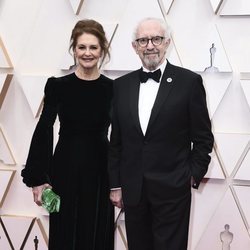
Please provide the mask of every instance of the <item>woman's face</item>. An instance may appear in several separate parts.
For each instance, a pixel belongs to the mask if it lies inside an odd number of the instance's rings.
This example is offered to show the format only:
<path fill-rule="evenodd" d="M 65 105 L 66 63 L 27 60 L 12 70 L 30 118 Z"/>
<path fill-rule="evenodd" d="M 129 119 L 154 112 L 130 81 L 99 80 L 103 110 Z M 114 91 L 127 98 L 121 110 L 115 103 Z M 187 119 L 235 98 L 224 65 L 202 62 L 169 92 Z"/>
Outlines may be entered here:
<path fill-rule="evenodd" d="M 91 34 L 85 33 L 78 37 L 76 46 L 74 50 L 74 54 L 78 65 L 85 69 L 92 69 L 97 67 L 99 60 L 102 56 L 102 50 L 100 46 L 98 38 Z"/>

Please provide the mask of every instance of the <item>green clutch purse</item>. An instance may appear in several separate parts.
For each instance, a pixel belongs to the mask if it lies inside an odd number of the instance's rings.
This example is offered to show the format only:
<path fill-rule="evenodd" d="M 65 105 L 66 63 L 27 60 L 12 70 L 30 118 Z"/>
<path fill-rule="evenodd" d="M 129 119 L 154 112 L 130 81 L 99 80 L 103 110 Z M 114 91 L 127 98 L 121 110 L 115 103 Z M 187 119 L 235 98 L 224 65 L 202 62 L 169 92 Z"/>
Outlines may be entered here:
<path fill-rule="evenodd" d="M 60 196 L 54 193 L 50 188 L 47 188 L 43 190 L 42 195 L 42 205 L 49 213 L 58 212 L 59 212 L 60 208 Z"/>

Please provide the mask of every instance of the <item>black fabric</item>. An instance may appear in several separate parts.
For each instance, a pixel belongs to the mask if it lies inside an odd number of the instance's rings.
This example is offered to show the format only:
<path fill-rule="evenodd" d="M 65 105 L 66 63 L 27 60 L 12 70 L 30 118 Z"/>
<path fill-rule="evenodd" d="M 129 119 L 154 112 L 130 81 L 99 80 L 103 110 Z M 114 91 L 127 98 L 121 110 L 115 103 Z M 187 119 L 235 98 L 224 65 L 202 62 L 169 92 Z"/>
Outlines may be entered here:
<path fill-rule="evenodd" d="M 108 142 L 107 135 L 110 122 L 110 112 L 112 96 L 112 80 L 102 75 L 97 80 L 91 81 L 80 80 L 74 73 L 60 78 L 49 78 L 45 88 L 45 97 L 43 110 L 33 135 L 26 166 L 22 171 L 23 181 L 28 186 L 36 186 L 49 182 L 53 187 L 53 191 L 61 196 L 61 207 L 59 213 L 50 214 L 49 250 L 113 250 L 113 208 L 109 200 L 109 188 L 107 172 L 107 154 Z M 53 154 L 53 124 L 58 114 L 60 125 L 59 139 Z"/>
<path fill-rule="evenodd" d="M 122 187 L 123 203 L 129 205 L 134 205 L 139 202 L 143 177 L 157 181 L 162 184 L 162 192 L 167 188 L 177 188 L 181 187 L 187 183 L 191 184 L 191 177 L 193 177 L 197 187 L 207 171 L 210 160 L 210 153 L 213 147 L 213 135 L 211 131 L 211 123 L 208 112 L 206 101 L 206 95 L 201 76 L 186 69 L 175 66 L 168 62 L 162 76 L 158 92 L 153 106 L 145 135 L 143 133 L 141 129 L 138 113 L 138 100 L 140 87 L 139 70 L 131 72 L 115 80 L 114 85 L 114 102 L 112 124 L 112 129 L 110 138 L 109 157 L 109 172 L 111 188 Z M 169 77 L 173 80 L 170 82 L 166 81 Z"/>
<path fill-rule="evenodd" d="M 160 80 L 161 74 L 161 70 L 159 69 L 153 72 L 146 72 L 141 69 L 140 72 L 140 82 L 143 83 L 145 82 L 150 78 L 156 81 L 157 82 L 161 81 Z"/>
<path fill-rule="evenodd" d="M 161 191 L 162 186 L 155 182 L 149 182 L 144 178 L 142 189 L 140 202 L 134 206 L 125 206 L 127 235 L 129 250 L 186 250 L 187 248 L 188 237 L 189 221 L 191 198 L 191 188 L 188 184 L 178 189 L 165 189 L 163 194 Z"/>
<path fill-rule="evenodd" d="M 211 130 L 211 125 L 206 102 L 206 95 L 201 76 L 186 69 L 175 66 L 168 62 L 162 76 L 158 92 L 153 106 L 145 135 L 142 131 L 138 114 L 138 102 L 140 90 L 140 70 L 133 71 L 115 80 L 114 85 L 114 101 L 109 156 L 109 171 L 111 188 L 122 187 L 123 202 L 125 209 L 125 220 L 129 250 L 183 250 L 187 248 L 188 229 L 191 195 L 191 178 L 195 180 L 197 187 L 207 171 L 214 140 Z"/>

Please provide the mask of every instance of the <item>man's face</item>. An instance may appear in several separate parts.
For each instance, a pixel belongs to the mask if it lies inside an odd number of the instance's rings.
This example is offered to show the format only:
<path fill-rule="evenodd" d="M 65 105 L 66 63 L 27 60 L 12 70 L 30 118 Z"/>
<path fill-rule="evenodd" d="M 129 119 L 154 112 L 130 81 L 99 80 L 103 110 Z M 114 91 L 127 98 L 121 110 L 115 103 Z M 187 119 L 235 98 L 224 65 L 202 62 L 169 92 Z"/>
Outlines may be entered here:
<path fill-rule="evenodd" d="M 132 45 L 136 52 L 139 56 L 142 62 L 144 67 L 151 71 L 156 69 L 165 59 L 165 54 L 170 42 L 170 38 L 165 38 L 165 32 L 161 25 L 156 21 L 154 20 L 147 20 L 140 25 L 137 31 L 136 39 L 137 41 L 132 41 Z M 153 37 L 153 42 L 149 40 L 147 45 L 145 46 L 140 46 L 140 40 L 139 42 L 137 39 L 146 38 L 142 40 L 147 43 L 147 39 L 152 39 Z M 159 42 L 159 39 L 163 40 Z M 163 39 L 162 39 L 159 37 L 163 37 Z M 155 45 L 153 44 L 155 41 Z"/>

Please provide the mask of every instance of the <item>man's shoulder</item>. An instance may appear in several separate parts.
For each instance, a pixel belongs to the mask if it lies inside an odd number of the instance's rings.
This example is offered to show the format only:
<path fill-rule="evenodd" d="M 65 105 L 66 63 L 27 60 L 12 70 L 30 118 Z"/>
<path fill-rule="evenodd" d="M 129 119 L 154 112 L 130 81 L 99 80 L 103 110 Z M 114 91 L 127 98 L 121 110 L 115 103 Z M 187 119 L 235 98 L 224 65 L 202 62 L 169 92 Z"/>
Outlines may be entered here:
<path fill-rule="evenodd" d="M 170 63 L 170 68 L 171 66 L 174 70 L 175 71 L 179 73 L 177 74 L 181 74 L 183 75 L 193 77 L 197 77 L 201 75 L 192 70 L 187 68 L 171 64 Z"/>
<path fill-rule="evenodd" d="M 139 69 L 126 73 L 123 75 L 115 79 L 115 82 L 121 82 L 125 81 L 129 79 L 133 79 L 136 75 L 137 76 L 140 69 Z"/>

